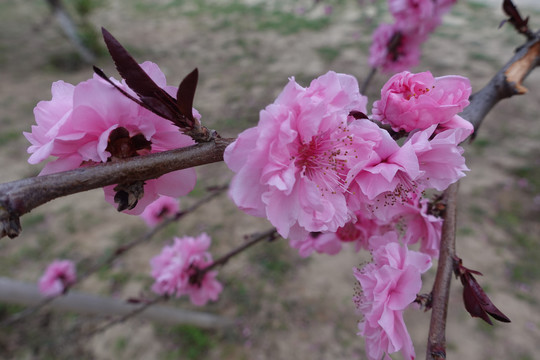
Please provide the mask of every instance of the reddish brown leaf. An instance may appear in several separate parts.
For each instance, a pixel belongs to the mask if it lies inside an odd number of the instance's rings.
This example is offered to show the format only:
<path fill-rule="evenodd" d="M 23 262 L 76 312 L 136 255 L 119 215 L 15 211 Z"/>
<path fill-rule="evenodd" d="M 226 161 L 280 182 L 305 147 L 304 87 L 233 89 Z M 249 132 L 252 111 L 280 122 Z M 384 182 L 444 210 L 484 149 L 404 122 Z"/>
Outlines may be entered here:
<path fill-rule="evenodd" d="M 461 283 L 464 285 L 463 296 L 465 307 L 472 317 L 479 317 L 491 325 L 493 325 L 488 315 L 501 322 L 510 322 L 510 319 L 499 310 L 492 302 L 472 274 L 482 275 L 480 272 L 463 267 L 461 258 L 456 257 L 454 260 L 454 271 L 456 275 L 460 277 Z"/>
<path fill-rule="evenodd" d="M 356 119 L 368 119 L 368 116 L 362 112 L 354 110 L 352 110 L 349 114 L 349 116 L 353 116 Z"/>
<path fill-rule="evenodd" d="M 508 21 L 515 27 L 517 31 L 521 33 L 526 34 L 530 31 L 528 28 L 528 23 L 529 17 L 523 19 L 517 8 L 514 4 L 512 0 L 504 0 L 502 6 L 503 10 L 509 17 Z"/>
<path fill-rule="evenodd" d="M 192 121 L 194 121 L 192 110 L 194 97 L 198 81 L 198 69 L 196 68 L 183 79 L 178 88 L 177 95 L 177 105 L 180 110 L 186 117 Z"/>
<path fill-rule="evenodd" d="M 180 127 L 186 127 L 180 121 L 185 115 L 178 109 L 176 100 L 164 90 L 157 85 L 139 65 L 135 59 L 128 52 L 106 29 L 102 28 L 103 37 L 109 51 L 119 73 L 125 80 L 127 84 L 140 98 L 140 102 L 144 103 L 146 108 L 160 116 L 168 119 L 172 121 Z"/>

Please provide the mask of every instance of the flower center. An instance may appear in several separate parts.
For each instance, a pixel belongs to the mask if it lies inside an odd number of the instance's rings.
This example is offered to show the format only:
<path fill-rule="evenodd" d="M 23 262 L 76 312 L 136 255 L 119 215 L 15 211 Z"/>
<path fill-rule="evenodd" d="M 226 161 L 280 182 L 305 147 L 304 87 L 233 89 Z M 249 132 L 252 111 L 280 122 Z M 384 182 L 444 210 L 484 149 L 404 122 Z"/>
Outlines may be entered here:
<path fill-rule="evenodd" d="M 314 136 L 309 143 L 302 143 L 297 150 L 297 156 L 290 159 L 295 161 L 295 165 L 301 169 L 301 177 L 307 177 L 315 183 L 322 193 L 329 192 L 334 194 L 338 191 L 343 192 L 347 191 L 346 176 L 348 170 L 347 165 L 347 157 L 357 150 L 349 150 L 343 147 L 343 145 L 352 146 L 352 137 L 348 136 L 338 139 L 333 139 L 327 133 Z M 343 129 L 344 132 L 348 130 Z"/>
<path fill-rule="evenodd" d="M 133 136 L 130 136 L 129 131 L 122 127 L 120 127 L 115 129 L 110 133 L 106 150 L 111 153 L 111 159 L 122 159 L 142 155 L 145 151 L 148 152 L 151 150 L 151 142 L 146 139 L 143 134 L 137 134 Z"/>

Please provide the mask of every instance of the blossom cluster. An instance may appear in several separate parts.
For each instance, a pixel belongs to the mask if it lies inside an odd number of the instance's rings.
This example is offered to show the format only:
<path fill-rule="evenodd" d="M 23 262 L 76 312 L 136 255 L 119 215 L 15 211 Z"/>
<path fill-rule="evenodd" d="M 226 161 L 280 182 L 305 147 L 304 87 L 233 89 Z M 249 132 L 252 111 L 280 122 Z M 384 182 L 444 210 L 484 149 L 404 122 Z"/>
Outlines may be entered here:
<path fill-rule="evenodd" d="M 426 189 L 444 190 L 468 171 L 460 144 L 473 132 L 473 126 L 458 115 L 467 105 L 471 89 L 468 79 L 458 76 L 433 77 L 429 72 L 415 74 L 404 72 L 394 75 L 381 90 L 381 99 L 375 102 L 371 118 L 366 115 L 366 98 L 359 93 L 357 80 L 349 75 L 330 72 L 314 80 L 307 89 L 300 86 L 292 78 L 274 102 L 261 111 L 258 125 L 243 132 L 225 151 L 225 163 L 236 173 L 231 183 L 229 195 L 239 208 L 251 215 L 267 218 L 303 257 L 315 252 L 337 254 L 345 243 L 354 243 L 356 250 L 367 249 L 373 253 L 374 262 L 360 270 L 355 270 L 355 275 L 362 287 L 362 295 L 357 297 L 358 309 L 364 316 L 359 333 L 366 338 L 369 359 L 379 359 L 384 354 L 400 351 L 409 359 L 414 357 L 414 350 L 402 318 L 403 311 L 414 299 L 421 286 L 420 275 L 430 267 L 432 257 L 438 256 L 442 224 L 442 220 L 432 213 L 428 199 L 422 198 Z M 374 124 L 375 120 L 389 125 L 406 139 L 398 143 L 389 132 Z M 418 252 L 407 248 L 418 243 Z"/>
<path fill-rule="evenodd" d="M 39 281 L 39 289 L 40 293 L 48 297 L 54 297 L 62 294 L 66 291 L 68 287 L 74 284 L 76 280 L 76 271 L 75 264 L 69 260 L 55 260 L 48 266 Z"/>
<path fill-rule="evenodd" d="M 175 295 L 178 297 L 185 295 L 189 295 L 191 302 L 196 305 L 204 305 L 210 300 L 216 301 L 222 290 L 222 286 L 216 279 L 217 271 L 207 271 L 201 272 L 204 268 L 212 264 L 212 255 L 207 251 L 211 243 L 211 239 L 205 232 L 196 237 L 190 237 L 174 238 L 173 244 L 164 247 L 161 253 L 152 259 L 150 263 L 152 269 L 151 273 L 155 281 L 152 287 L 153 292 L 163 295 Z"/>
<path fill-rule="evenodd" d="M 370 48 L 369 62 L 372 67 L 379 68 L 384 72 L 397 72 L 409 69 L 417 65 L 420 59 L 420 48 L 422 44 L 441 22 L 442 17 L 457 0 L 388 0 L 389 10 L 395 20 L 393 24 L 382 24 L 374 31 L 372 44 Z"/>
<path fill-rule="evenodd" d="M 178 128 L 169 121 L 156 115 L 125 96 L 99 76 L 95 75 L 92 79 L 73 85 L 59 80 L 52 84 L 52 100 L 39 102 L 34 111 L 36 122 L 29 133 L 23 133 L 31 144 L 27 151 L 32 154 L 28 160 L 32 165 L 41 162 L 52 156 L 57 158 L 46 164 L 40 175 L 69 170 L 97 163 L 118 161 L 126 158 L 164 151 L 192 145 L 194 140 L 180 132 Z M 156 179 L 147 180 L 144 185 L 144 195 L 133 209 L 126 211 L 132 214 L 140 214 L 146 206 L 161 196 L 179 197 L 186 194 L 192 190 L 196 181 L 195 169 L 185 169 L 166 174 Z M 166 80 L 164 75 L 155 63 L 146 62 L 140 65 L 154 81 L 171 95 L 176 94 L 176 87 L 166 86 Z M 114 205 L 115 185 L 104 187 L 106 200 Z M 123 82 L 111 80 L 131 95 L 136 96 L 134 92 Z M 199 119 L 200 115 L 194 108 L 193 113 Z"/>

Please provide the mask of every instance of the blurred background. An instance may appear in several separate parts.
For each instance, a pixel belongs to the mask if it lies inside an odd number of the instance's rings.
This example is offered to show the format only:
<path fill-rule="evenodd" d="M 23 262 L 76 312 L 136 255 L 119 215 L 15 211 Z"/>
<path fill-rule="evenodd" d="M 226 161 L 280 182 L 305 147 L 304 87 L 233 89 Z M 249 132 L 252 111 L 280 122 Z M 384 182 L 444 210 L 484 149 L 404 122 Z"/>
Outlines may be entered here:
<path fill-rule="evenodd" d="M 319 1 L 205 0 L 67 0 L 63 2 L 82 43 L 71 42 L 46 1 L 1 0 L 0 13 L 0 182 L 37 175 L 43 165 L 28 165 L 27 141 L 21 134 L 35 124 L 32 111 L 37 102 L 51 99 L 50 84 L 59 79 L 76 84 L 93 76 L 90 61 L 119 79 L 102 41 L 99 27 L 106 27 L 141 62 L 149 60 L 158 64 L 174 86 L 195 67 L 199 67 L 200 79 L 194 103 L 205 125 L 230 138 L 257 123 L 259 111 L 272 102 L 292 75 L 302 86 L 329 70 L 352 74 L 362 82 L 369 72 L 368 57 L 371 34 L 379 23 L 390 21 L 386 1 L 350 0 Z M 368 261 L 370 255 L 347 248 L 335 257 L 316 255 L 303 260 L 284 240 L 258 245 L 222 268 L 218 277 L 225 288 L 219 300 L 200 310 L 241 320 L 241 326 L 228 331 L 204 330 L 188 325 L 166 325 L 133 319 L 90 337 L 76 336 L 104 322 L 104 318 L 42 310 L 24 320 L 0 328 L 0 359 L 365 359 L 363 339 L 356 336 L 358 318 L 351 300 L 355 285 L 352 268 Z M 449 359 L 536 359 L 540 350 L 540 245 L 540 120 L 540 71 L 533 72 L 525 83 L 530 93 L 504 101 L 488 115 L 474 143 L 464 146 L 470 173 L 461 181 L 458 251 L 466 266 L 484 273 L 478 280 L 494 302 L 513 322 L 490 326 L 469 316 L 461 302 L 461 285 L 456 281 L 451 295 L 447 338 Z M 48 263 L 57 258 L 77 260 L 80 273 L 93 262 L 145 230 L 142 219 L 119 213 L 103 199 L 102 189 L 52 201 L 22 217 L 23 233 L 16 239 L 0 239 L 0 276 L 36 283 Z M 498 0 L 459 1 L 423 47 L 422 63 L 413 71 L 429 70 L 436 76 L 455 74 L 469 77 L 474 91 L 480 90 L 525 40 L 508 26 L 497 29 L 504 17 Z M 157 235 L 152 242 L 141 246 L 78 285 L 77 290 L 121 299 L 148 295 L 151 283 L 149 261 L 172 236 L 196 235 L 205 230 L 214 238 L 211 250 L 215 258 L 242 243 L 244 235 L 269 228 L 269 222 L 242 214 L 224 194 Z M 204 196 L 208 186 L 227 184 L 232 174 L 222 163 L 198 167 L 199 181 L 194 191 L 180 201 L 183 209 Z M 411 309 L 405 316 L 419 359 L 424 357 L 430 314 Z M 540 28 L 540 6 L 536 0 L 515 0 L 533 30 Z M 367 92 L 370 106 L 391 74 L 377 74 Z M 0 303 L 0 321 L 24 309 L 20 306 Z M 186 309 L 196 309 L 184 298 L 168 301 L 168 305 Z M 425 276 L 424 291 L 429 292 L 434 276 L 434 268 Z M 89 52 L 80 53 L 81 43 Z"/>

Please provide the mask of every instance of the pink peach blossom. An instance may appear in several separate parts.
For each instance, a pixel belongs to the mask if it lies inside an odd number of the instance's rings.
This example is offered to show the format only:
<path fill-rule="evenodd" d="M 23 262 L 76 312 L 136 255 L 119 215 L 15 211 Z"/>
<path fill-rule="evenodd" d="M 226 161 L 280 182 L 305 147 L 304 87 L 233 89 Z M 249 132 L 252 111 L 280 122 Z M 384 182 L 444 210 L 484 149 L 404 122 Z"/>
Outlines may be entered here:
<path fill-rule="evenodd" d="M 462 156 L 464 149 L 457 145 L 470 134 L 470 129 L 461 129 L 463 128 L 445 130 L 437 134 L 430 140 L 435 130 L 436 124 L 427 129 L 414 133 L 407 142 L 411 144 L 418 158 L 422 175 L 416 180 L 427 188 L 434 188 L 440 191 L 444 190 L 451 184 L 465 176 L 465 172 L 469 170 L 465 163 L 465 158 Z"/>
<path fill-rule="evenodd" d="M 195 238 L 191 237 L 175 238 L 173 245 L 165 246 L 160 254 L 151 259 L 150 263 L 152 268 L 152 277 L 156 280 L 151 289 L 158 294 L 176 295 L 177 298 L 183 295 L 189 295 L 192 303 L 199 306 L 205 305 L 210 300 L 216 301 L 223 288 L 221 284 L 216 280 L 217 271 L 210 271 L 205 273 L 201 279 L 197 277 L 198 271 L 204 268 L 212 263 L 212 255 L 207 251 L 211 242 L 210 238 L 207 234 L 203 233 Z"/>
<path fill-rule="evenodd" d="M 398 24 L 382 24 L 373 32 L 373 41 L 370 47 L 369 64 L 375 68 L 379 68 L 386 73 L 391 73 L 409 69 L 419 64 L 421 52 L 420 47 L 424 39 L 419 36 L 405 32 Z"/>
<path fill-rule="evenodd" d="M 349 114 L 353 111 L 365 112 L 366 98 L 359 93 L 357 80 L 349 75 L 330 72 L 312 81 L 308 88 L 301 87 L 292 78 L 275 102 L 261 111 L 259 125 L 240 134 L 235 142 L 228 146 L 224 155 L 225 162 L 236 174 L 232 181 L 229 194 L 239 208 L 251 215 L 268 218 L 284 238 L 305 240 L 310 232 L 334 232 L 354 216 L 347 206 L 346 195 L 348 191 L 347 176 L 352 167 L 360 169 L 372 156 L 373 148 L 381 139 L 381 130 L 368 120 L 355 120 Z"/>
<path fill-rule="evenodd" d="M 424 198 L 417 194 L 413 195 L 404 202 L 399 202 L 390 207 L 387 207 L 384 215 L 388 222 L 394 224 L 396 228 L 399 228 L 404 235 L 402 239 L 403 243 L 408 245 L 411 244 L 420 243 L 419 251 L 434 258 L 438 257 L 440 245 L 441 234 L 443 219 L 428 212 L 429 204 L 429 200 Z M 380 216 L 380 213 L 375 214 Z"/>
<path fill-rule="evenodd" d="M 464 77 L 452 75 L 434 78 L 430 72 L 414 73 L 406 71 L 393 75 L 381 89 L 381 99 L 374 102 L 372 119 L 390 124 L 395 131 L 403 130 L 409 132 L 416 129 L 424 130 L 435 124 L 443 124 L 450 121 L 469 104 L 468 99 L 471 93 L 470 81 Z"/>
<path fill-rule="evenodd" d="M 383 132 L 381 140 L 374 149 L 374 155 L 370 157 L 369 162 L 360 168 L 355 166 L 349 174 L 351 185 L 357 185 L 354 189 L 358 188 L 366 198 L 371 201 L 382 194 L 386 194 L 394 199 L 406 199 L 410 193 L 421 191 L 415 181 L 422 173 L 419 168 L 418 158 L 411 144 L 406 143 L 401 147 L 387 132 Z"/>
<path fill-rule="evenodd" d="M 50 297 L 58 296 L 64 293 L 68 287 L 75 283 L 76 279 L 76 273 L 75 264 L 69 260 L 54 260 L 47 268 L 39 281 L 39 290 L 41 294 Z"/>
<path fill-rule="evenodd" d="M 373 250 L 373 263 L 368 264 L 361 269 L 354 269 L 354 275 L 363 291 L 353 299 L 364 318 L 359 325 L 359 334 L 365 337 L 368 359 L 381 359 L 383 355 L 401 351 L 406 359 L 414 359 L 415 354 L 412 342 L 403 321 L 403 312 L 415 299 L 421 288 L 422 283 L 420 275 L 429 269 L 432 261 L 428 255 L 408 250 L 406 246 L 400 245 L 397 233 L 393 232 L 388 232 L 380 236 L 373 236 L 370 240 L 370 245 Z"/>
<path fill-rule="evenodd" d="M 42 101 L 35 108 L 35 113 L 37 126 L 32 126 L 32 132 L 24 134 L 31 143 L 28 152 L 33 153 L 28 162 L 35 163 L 43 161 L 50 155 L 58 158 L 47 164 L 40 175 L 69 170 L 99 162 L 117 161 L 128 157 L 137 156 L 188 146 L 194 143 L 192 139 L 180 132 L 178 128 L 169 121 L 154 114 L 127 98 L 111 85 L 96 76 L 75 86 L 57 81 L 52 88 L 53 97 L 51 101 Z M 195 169 L 187 169 L 169 173 L 156 179 L 146 181 L 144 198 L 140 199 L 136 207 L 127 213 L 140 214 L 145 206 L 157 199 L 160 195 L 178 197 L 186 194 L 193 189 L 196 179 Z M 156 64 L 145 62 L 141 66 L 158 85 L 174 95 L 176 88 L 166 86 L 166 79 Z M 106 200 L 114 204 L 114 186 L 105 187 Z M 128 92 L 134 94 L 124 83 L 119 83 L 112 79 Z M 194 110 L 195 117 L 200 118 L 199 114 Z"/>
<path fill-rule="evenodd" d="M 149 227 L 154 227 L 160 223 L 166 218 L 171 216 L 178 212 L 180 208 L 178 199 L 166 196 L 160 196 L 159 198 L 146 207 L 140 215 Z"/>

